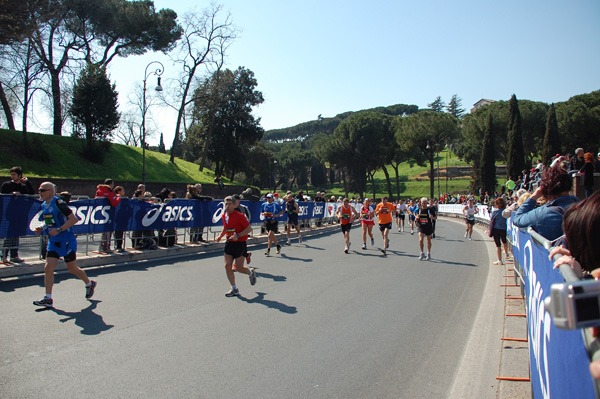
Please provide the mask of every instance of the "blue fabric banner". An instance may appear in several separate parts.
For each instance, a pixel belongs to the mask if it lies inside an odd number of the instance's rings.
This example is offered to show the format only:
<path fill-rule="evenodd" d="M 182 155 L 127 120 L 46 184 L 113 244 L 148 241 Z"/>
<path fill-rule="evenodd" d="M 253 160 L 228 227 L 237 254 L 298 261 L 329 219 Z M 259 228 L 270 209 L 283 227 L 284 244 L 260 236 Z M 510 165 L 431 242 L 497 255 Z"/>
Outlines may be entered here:
<path fill-rule="evenodd" d="M 123 231 L 146 230 L 208 226 L 218 226 L 222 224 L 221 217 L 224 211 L 224 201 L 203 201 L 179 199 L 163 204 L 155 204 L 144 201 L 128 199 L 123 199 L 119 205 L 113 208 L 106 198 L 70 202 L 69 207 L 80 221 L 71 230 L 76 234 L 100 233 L 107 231 Z M 0 238 L 33 235 L 36 227 L 42 225 L 40 220 L 41 210 L 41 201 L 27 197 L 8 195 L 0 195 Z M 299 219 L 323 218 L 326 212 L 325 203 L 299 202 Z M 249 201 L 241 201 L 248 209 L 250 214 L 249 221 L 254 224 L 262 222 L 263 218 L 261 214 L 261 202 Z M 284 221 L 288 218 L 285 213 L 278 220 Z"/>
<path fill-rule="evenodd" d="M 530 369 L 533 397 L 542 399 L 553 398 L 577 398 L 582 399 L 595 397 L 592 378 L 589 372 L 589 359 L 585 349 L 581 330 L 563 330 L 556 328 L 549 313 L 546 312 L 543 303 L 544 299 L 550 295 L 550 286 L 555 283 L 563 283 L 564 279 L 559 271 L 553 268 L 553 262 L 548 259 L 549 253 L 547 249 L 535 243 L 529 234 L 520 230 L 509 223 L 509 233 L 512 237 L 514 258 L 523 269 L 527 302 L 527 314 L 530 357 Z"/>

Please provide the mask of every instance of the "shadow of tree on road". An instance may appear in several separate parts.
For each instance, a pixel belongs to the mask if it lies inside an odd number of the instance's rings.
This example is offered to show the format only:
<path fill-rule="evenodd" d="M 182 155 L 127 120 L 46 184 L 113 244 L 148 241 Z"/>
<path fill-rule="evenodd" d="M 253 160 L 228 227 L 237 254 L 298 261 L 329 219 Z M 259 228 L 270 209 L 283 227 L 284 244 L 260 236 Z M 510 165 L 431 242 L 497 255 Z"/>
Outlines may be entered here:
<path fill-rule="evenodd" d="M 238 298 L 243 301 L 249 303 L 255 303 L 263 305 L 269 308 L 275 309 L 288 314 L 296 314 L 298 309 L 294 306 L 290 306 L 276 301 L 266 300 L 265 298 L 266 294 L 261 292 L 257 292 L 257 297 L 250 299 L 240 296 Z"/>

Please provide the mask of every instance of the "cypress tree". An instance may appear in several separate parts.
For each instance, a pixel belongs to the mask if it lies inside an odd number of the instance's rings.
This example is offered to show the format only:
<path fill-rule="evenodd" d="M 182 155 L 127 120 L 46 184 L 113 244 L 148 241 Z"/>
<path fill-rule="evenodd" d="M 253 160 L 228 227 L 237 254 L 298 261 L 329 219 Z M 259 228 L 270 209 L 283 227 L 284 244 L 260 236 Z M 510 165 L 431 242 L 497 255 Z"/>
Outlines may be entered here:
<path fill-rule="evenodd" d="M 160 140 L 158 148 L 158 152 L 161 153 L 166 154 L 166 148 L 164 143 L 163 134 L 164 133 L 161 133 L 160 138 Z"/>
<path fill-rule="evenodd" d="M 546 133 L 545 133 L 542 151 L 542 161 L 544 165 L 549 166 L 552 160 L 552 157 L 556 154 L 561 154 L 561 147 L 559 134 L 557 122 L 556 113 L 554 104 L 551 104 L 549 108 L 548 113 L 546 128 Z"/>
<path fill-rule="evenodd" d="M 509 119 L 508 144 L 507 167 L 507 177 L 516 180 L 521 174 L 524 169 L 527 169 L 525 165 L 525 161 L 524 146 L 522 132 L 522 122 L 517 99 L 515 94 L 513 94 L 509 102 Z"/>
<path fill-rule="evenodd" d="M 488 192 L 492 198 L 496 190 L 497 179 L 496 178 L 495 155 L 494 136 L 494 132 L 492 115 L 490 111 L 488 118 L 487 125 L 484 137 L 483 148 L 480 163 L 480 175 L 482 191 L 483 193 Z"/>

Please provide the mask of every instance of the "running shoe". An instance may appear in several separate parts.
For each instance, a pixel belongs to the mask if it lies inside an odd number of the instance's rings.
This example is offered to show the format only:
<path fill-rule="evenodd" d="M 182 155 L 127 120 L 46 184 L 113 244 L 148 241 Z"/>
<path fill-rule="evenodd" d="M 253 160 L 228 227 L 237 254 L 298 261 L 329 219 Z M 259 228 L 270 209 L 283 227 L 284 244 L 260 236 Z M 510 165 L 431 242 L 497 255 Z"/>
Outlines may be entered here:
<path fill-rule="evenodd" d="M 269 248 L 265 251 L 265 255 L 269 256 L 270 254 L 270 249 Z"/>
<path fill-rule="evenodd" d="M 248 252 L 245 258 L 246 258 L 246 261 L 248 265 L 251 263 L 251 257 L 252 253 Z"/>
<path fill-rule="evenodd" d="M 403 227 L 401 232 L 404 232 L 405 230 Z"/>
<path fill-rule="evenodd" d="M 492 263 L 495 265 L 503 265 L 503 261 L 502 260 L 499 260 Z"/>
<path fill-rule="evenodd" d="M 226 297 L 230 297 L 239 296 L 239 290 L 236 288 L 230 288 L 232 289 L 225 294 Z"/>
<path fill-rule="evenodd" d="M 53 299 L 52 299 L 45 296 L 42 299 L 33 301 L 33 303 L 34 305 L 43 307 L 52 308 L 53 306 Z"/>
<path fill-rule="evenodd" d="M 468 240 L 472 240 L 472 237 L 470 236 L 469 235 Z"/>
<path fill-rule="evenodd" d="M 374 238 L 371 238 L 371 245 L 374 246 L 375 244 Z"/>
<path fill-rule="evenodd" d="M 287 246 L 291 246 L 292 245 L 290 240 L 289 240 L 287 241 L 286 241 L 285 245 Z"/>
<path fill-rule="evenodd" d="M 428 261 L 431 260 L 431 255 L 429 251 L 425 259 L 426 260 Z"/>
<path fill-rule="evenodd" d="M 386 255 L 386 249 L 382 249 L 381 252 L 384 254 L 382 255 Z"/>
<path fill-rule="evenodd" d="M 251 274 L 250 272 L 249 280 L 250 278 L 250 283 L 252 286 L 255 285 L 256 281 L 256 273 L 254 268 L 250 268 Z"/>
<path fill-rule="evenodd" d="M 279 254 L 281 250 L 281 245 L 278 244 L 277 246 L 276 253 Z"/>
<path fill-rule="evenodd" d="M 20 259 L 17 255 L 17 257 L 11 257 L 10 261 L 14 263 L 23 263 L 24 261 L 21 257 Z"/>
<path fill-rule="evenodd" d="M 364 250 L 368 249 L 367 248 L 366 244 L 363 244 L 361 248 Z"/>
<path fill-rule="evenodd" d="M 464 238 L 467 238 L 468 234 L 469 233 L 465 233 Z"/>
<path fill-rule="evenodd" d="M 86 286 L 86 293 L 85 297 L 86 299 L 90 299 L 93 297 L 95 289 L 97 284 L 96 281 L 92 280 L 90 280 L 91 284 L 88 286 Z"/>
<path fill-rule="evenodd" d="M 398 232 L 401 232 L 401 228 L 398 228 Z"/>
<path fill-rule="evenodd" d="M 421 252 L 419 256 L 419 260 L 423 260 L 424 258 L 425 257 L 423 252 Z"/>
<path fill-rule="evenodd" d="M 414 230 L 411 230 L 411 235 L 414 235 Z"/>
<path fill-rule="evenodd" d="M 346 254 L 348 253 L 349 249 L 349 247 L 347 246 L 345 246 L 344 251 Z"/>

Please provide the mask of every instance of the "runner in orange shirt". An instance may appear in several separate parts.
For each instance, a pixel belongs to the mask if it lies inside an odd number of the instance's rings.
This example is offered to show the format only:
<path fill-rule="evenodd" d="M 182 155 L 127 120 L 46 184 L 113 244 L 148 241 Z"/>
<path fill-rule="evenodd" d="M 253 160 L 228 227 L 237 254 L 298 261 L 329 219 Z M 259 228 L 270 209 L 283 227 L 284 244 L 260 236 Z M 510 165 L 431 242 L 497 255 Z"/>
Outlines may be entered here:
<path fill-rule="evenodd" d="M 358 213 L 353 206 L 351 206 L 348 198 L 344 198 L 342 205 L 337 208 L 336 214 L 340 222 L 343 235 L 344 233 L 345 247 L 344 252 L 348 253 L 350 247 L 350 243 L 349 234 L 352 224 L 354 217 L 359 217 Z"/>
<path fill-rule="evenodd" d="M 383 249 L 381 250 L 384 255 L 386 255 L 386 251 L 389 247 L 389 240 L 388 236 L 390 231 L 392 227 L 393 216 L 395 209 L 394 205 L 388 202 L 388 198 L 383 196 L 382 202 L 378 204 L 375 210 L 375 213 L 378 218 L 379 228 L 382 234 L 384 245 Z"/>

